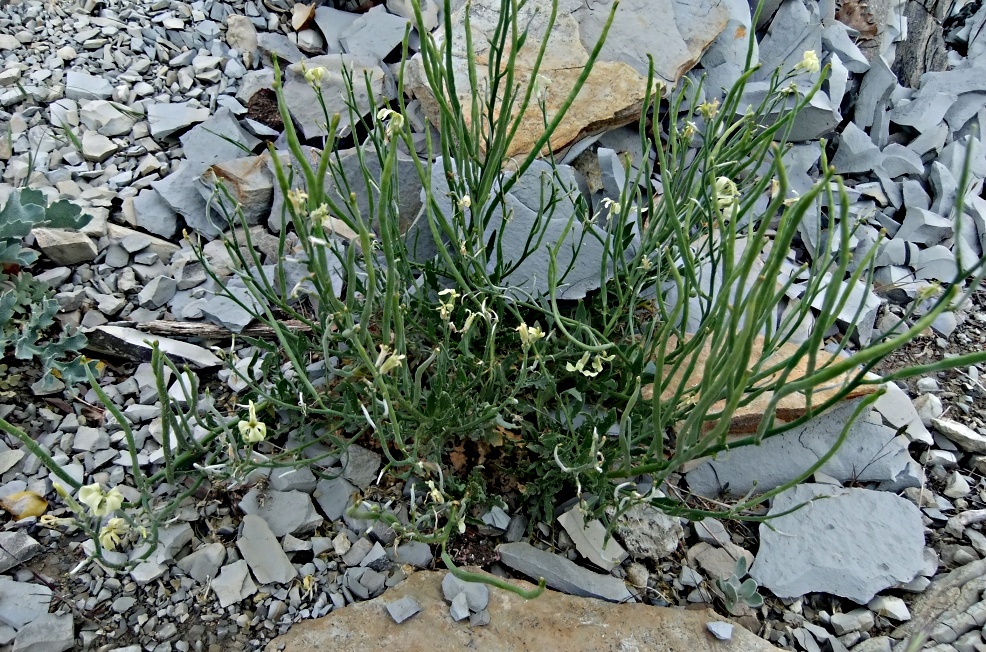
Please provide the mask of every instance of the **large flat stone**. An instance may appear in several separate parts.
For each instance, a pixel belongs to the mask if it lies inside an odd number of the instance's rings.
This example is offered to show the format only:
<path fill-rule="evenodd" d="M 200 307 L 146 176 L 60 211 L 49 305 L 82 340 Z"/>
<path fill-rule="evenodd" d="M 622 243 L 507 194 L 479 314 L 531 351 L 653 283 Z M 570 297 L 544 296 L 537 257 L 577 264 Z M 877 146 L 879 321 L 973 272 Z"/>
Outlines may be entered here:
<path fill-rule="evenodd" d="M 440 588 L 445 572 L 418 572 L 376 599 L 351 605 L 319 619 L 301 622 L 267 645 L 267 652 L 306 652 L 310 650 L 345 650 L 349 652 L 457 652 L 468 649 L 490 652 L 516 652 L 520 650 L 564 650 L 568 652 L 597 652 L 601 650 L 677 650 L 692 652 L 774 652 L 778 649 L 737 625 L 729 643 L 718 642 L 707 630 L 707 623 L 724 620 L 714 612 L 672 609 L 640 604 L 614 604 L 547 591 L 537 599 L 528 601 L 512 593 L 491 589 L 489 606 L 490 623 L 482 627 L 470 627 L 468 621 L 454 622 Z M 398 625 L 388 614 L 385 606 L 411 596 L 421 611 Z M 523 581 L 513 581 L 515 585 L 529 590 L 533 586 Z"/>
<path fill-rule="evenodd" d="M 855 401 L 837 406 L 800 427 L 764 440 L 760 446 L 738 447 L 722 453 L 689 472 L 687 478 L 690 490 L 700 495 L 714 497 L 724 491 L 731 496 L 743 496 L 748 492 L 763 493 L 793 480 L 806 471 L 833 447 L 856 407 Z M 843 482 L 896 482 L 905 478 L 913 461 L 907 451 L 909 440 L 892 429 L 860 418 L 851 426 L 846 440 L 836 453 L 818 470 Z"/>
<path fill-rule="evenodd" d="M 760 526 L 760 548 L 749 574 L 778 597 L 798 597 L 810 592 L 830 593 L 864 604 L 880 591 L 912 580 L 924 567 L 924 535 L 921 513 L 913 503 L 888 492 L 841 488 L 828 485 L 807 484 L 797 486 L 777 496 L 768 515 L 781 514 L 809 501 L 814 501 L 789 514 L 777 517 Z"/>
<path fill-rule="evenodd" d="M 673 0 L 626 0 L 620 5 L 606 41 L 590 75 L 550 141 L 556 151 L 583 138 L 635 121 L 639 117 L 646 89 L 648 55 L 653 56 L 656 77 L 671 85 L 697 63 L 702 53 L 722 31 L 729 19 L 729 11 L 723 3 L 700 0 L 693 2 Z M 608 7 L 578 0 L 561 0 L 539 73 L 545 85 L 545 105 L 549 116 L 556 113 L 574 87 L 608 17 Z M 551 0 L 533 0 L 518 10 L 518 22 L 529 27 L 528 37 L 512 65 L 522 88 L 529 82 L 541 41 L 549 27 Z M 488 43 L 499 20 L 500 0 L 478 0 L 469 3 L 472 40 L 476 58 L 475 72 L 480 86 L 487 83 L 488 63 L 492 54 Z M 452 15 L 452 68 L 466 120 L 470 121 L 471 94 L 466 56 L 465 9 L 461 9 Z M 507 157 L 530 152 L 543 133 L 543 119 L 540 107 L 532 100 L 506 153 Z M 420 55 L 416 55 L 409 64 L 408 87 L 420 101 L 430 121 L 437 123 L 438 107 L 424 76 Z"/>

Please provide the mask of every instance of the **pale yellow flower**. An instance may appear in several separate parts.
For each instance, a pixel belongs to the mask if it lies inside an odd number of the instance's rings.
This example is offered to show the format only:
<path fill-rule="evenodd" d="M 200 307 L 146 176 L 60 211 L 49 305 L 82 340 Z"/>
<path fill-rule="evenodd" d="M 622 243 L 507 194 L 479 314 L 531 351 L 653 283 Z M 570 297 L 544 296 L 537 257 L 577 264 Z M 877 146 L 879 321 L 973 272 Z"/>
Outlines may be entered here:
<path fill-rule="evenodd" d="M 87 506 L 91 515 L 101 517 L 114 513 L 121 508 L 125 498 L 116 486 L 105 493 L 99 483 L 94 483 L 80 488 L 78 495 L 79 501 Z"/>
<path fill-rule="evenodd" d="M 376 117 L 378 121 L 388 120 L 386 128 L 386 138 L 388 141 L 398 132 L 403 128 L 404 122 L 404 117 L 396 111 L 386 108 L 382 108 L 377 112 Z"/>
<path fill-rule="evenodd" d="M 610 214 L 615 215 L 622 213 L 622 207 L 620 203 L 611 199 L 607 197 L 607 198 L 602 199 L 602 205 L 608 209 Z"/>
<path fill-rule="evenodd" d="M 471 199 L 469 195 L 466 195 L 459 199 L 457 203 L 460 210 L 468 209 L 471 205 Z"/>
<path fill-rule="evenodd" d="M 716 180 L 715 184 L 717 208 L 721 211 L 732 206 L 734 206 L 738 203 L 739 193 L 737 186 L 732 180 L 723 176 L 719 176 Z"/>
<path fill-rule="evenodd" d="M 804 51 L 803 59 L 795 67 L 795 69 L 810 73 L 817 73 L 820 69 L 820 61 L 817 53 L 813 50 Z"/>
<path fill-rule="evenodd" d="M 455 302 L 459 295 L 456 290 L 450 288 L 441 291 L 438 293 L 440 297 L 446 297 L 440 301 L 440 305 L 437 309 L 439 312 L 441 317 L 444 321 L 448 321 L 451 313 L 454 310 Z"/>
<path fill-rule="evenodd" d="M 249 401 L 248 408 L 249 418 L 246 420 L 240 420 L 238 424 L 238 428 L 242 438 L 245 443 L 252 444 L 262 441 L 266 438 L 266 425 L 257 419 L 256 408 L 253 401 Z"/>
<path fill-rule="evenodd" d="M 684 129 L 681 136 L 685 139 L 689 139 L 693 137 L 698 131 L 697 126 L 691 121 L 686 121 Z"/>
<path fill-rule="evenodd" d="M 304 70 L 304 76 L 307 81 L 314 86 L 319 86 L 322 79 L 329 71 L 325 68 L 320 66 Z"/>
<path fill-rule="evenodd" d="M 700 113 L 706 121 L 711 120 L 718 112 L 720 102 L 718 97 L 711 102 L 706 102 L 699 105 L 698 109 Z"/>
<path fill-rule="evenodd" d="M 307 206 L 306 204 L 308 197 L 307 193 L 300 189 L 293 189 L 288 191 L 287 197 L 296 212 L 302 215 L 306 214 L 307 210 Z"/>
<path fill-rule="evenodd" d="M 395 355 L 390 352 L 390 348 L 386 345 L 381 345 L 379 353 L 375 364 L 381 374 L 386 374 L 400 366 L 402 361 L 406 359 L 406 355 Z"/>
<path fill-rule="evenodd" d="M 594 356 L 590 369 L 586 369 L 586 366 L 589 362 L 591 356 L 589 352 L 585 352 L 578 362 L 574 364 L 570 363 L 566 363 L 566 370 L 570 372 L 577 372 L 581 373 L 587 377 L 594 377 L 603 371 L 603 363 L 608 362 L 614 359 L 614 355 L 604 356 L 597 354 Z"/>
<path fill-rule="evenodd" d="M 544 333 L 537 322 L 532 326 L 527 326 L 526 323 L 521 323 L 516 329 L 520 337 L 523 349 L 526 350 L 534 343 L 544 337 Z"/>
<path fill-rule="evenodd" d="M 126 535 L 129 530 L 129 526 L 125 520 L 119 517 L 115 517 L 108 520 L 106 524 L 99 530 L 99 543 L 105 550 L 114 551 L 121 542 L 122 538 Z"/>

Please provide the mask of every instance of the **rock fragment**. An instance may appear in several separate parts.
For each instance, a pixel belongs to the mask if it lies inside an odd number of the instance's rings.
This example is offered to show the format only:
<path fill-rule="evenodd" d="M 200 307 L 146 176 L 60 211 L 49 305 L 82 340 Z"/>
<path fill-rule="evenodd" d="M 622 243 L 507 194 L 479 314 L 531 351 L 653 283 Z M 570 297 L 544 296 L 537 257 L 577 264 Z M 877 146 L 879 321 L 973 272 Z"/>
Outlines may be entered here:
<path fill-rule="evenodd" d="M 258 516 L 248 514 L 243 517 L 241 532 L 236 544 L 241 554 L 260 584 L 274 583 L 285 584 L 297 577 L 297 572 L 264 519 Z"/>
<path fill-rule="evenodd" d="M 924 536 L 920 512 L 912 503 L 893 494 L 862 489 L 845 489 L 828 485 L 807 484 L 794 487 L 776 497 L 771 506 L 771 513 L 778 514 L 810 501 L 805 507 L 770 521 L 772 528 L 760 527 L 761 546 L 749 574 L 778 597 L 797 597 L 810 592 L 823 592 L 848 598 L 858 603 L 866 603 L 879 591 L 912 580 L 924 566 Z"/>
<path fill-rule="evenodd" d="M 548 585 L 557 590 L 573 595 L 598 598 L 613 602 L 621 602 L 631 600 L 631 593 L 623 582 L 611 576 L 598 574 L 580 567 L 564 557 L 540 550 L 525 542 L 500 544 L 497 549 L 503 563 L 507 566 L 532 578 L 544 577 Z"/>

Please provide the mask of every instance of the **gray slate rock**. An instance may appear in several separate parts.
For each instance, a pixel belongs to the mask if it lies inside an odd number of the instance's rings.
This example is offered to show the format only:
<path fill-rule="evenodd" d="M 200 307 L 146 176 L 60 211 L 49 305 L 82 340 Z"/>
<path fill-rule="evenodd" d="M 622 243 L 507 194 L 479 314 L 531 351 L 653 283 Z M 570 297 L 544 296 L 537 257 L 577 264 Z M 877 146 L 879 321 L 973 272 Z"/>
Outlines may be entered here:
<path fill-rule="evenodd" d="M 278 583 L 286 584 L 299 575 L 290 561 L 265 520 L 258 516 L 248 514 L 243 517 L 241 533 L 236 542 L 237 547 L 260 584 Z"/>
<path fill-rule="evenodd" d="M 393 620 L 398 624 L 402 623 L 415 615 L 421 611 L 420 605 L 416 602 L 412 596 L 404 596 L 403 598 L 387 604 L 386 609 Z"/>
<path fill-rule="evenodd" d="M 186 102 L 187 103 L 157 103 L 147 106 L 147 115 L 152 137 L 158 140 L 166 139 L 179 132 L 184 130 L 193 125 L 209 119 L 210 113 L 209 109 Z"/>
<path fill-rule="evenodd" d="M 867 172 L 882 164 L 883 155 L 867 133 L 853 122 L 849 122 L 844 128 L 840 135 L 839 146 L 832 163 L 837 173 L 844 174 Z"/>
<path fill-rule="evenodd" d="M 365 72 L 369 74 L 371 91 L 377 104 L 393 97 L 395 92 L 393 80 L 378 64 L 378 59 L 345 54 L 313 57 L 287 67 L 283 89 L 285 102 L 293 118 L 298 124 L 305 139 L 311 139 L 326 135 L 325 126 L 325 114 L 314 89 L 304 76 L 302 63 L 308 68 L 323 67 L 329 72 L 322 78 L 320 85 L 328 114 L 340 113 L 339 129 L 345 134 L 349 129 L 349 109 L 342 76 L 343 67 L 351 69 L 354 80 L 363 80 Z M 364 115 L 370 111 L 370 100 L 365 83 L 358 83 L 354 89 L 357 115 Z"/>
<path fill-rule="evenodd" d="M 897 86 L 897 78 L 881 55 L 877 56 L 870 63 L 870 68 L 863 77 L 856 102 L 853 122 L 864 128 L 870 127 L 874 123 L 877 113 L 883 111 L 889 101 L 891 93 Z"/>
<path fill-rule="evenodd" d="M 598 598 L 612 602 L 629 602 L 633 597 L 624 582 L 612 576 L 594 573 L 577 565 L 564 557 L 540 550 L 524 542 L 502 544 L 497 547 L 497 551 L 505 565 L 535 580 L 543 576 L 548 586 L 559 591 L 573 595 Z"/>
<path fill-rule="evenodd" d="M 77 100 L 93 100 L 97 99 L 108 100 L 113 96 L 113 86 L 106 78 L 79 71 L 70 71 L 66 74 L 65 83 L 65 94 L 67 98 Z"/>
<path fill-rule="evenodd" d="M 38 584 L 15 581 L 3 575 L 0 579 L 0 622 L 18 630 L 27 624 L 48 613 L 52 595 L 52 591 L 48 587 Z"/>
<path fill-rule="evenodd" d="M 344 478 L 359 488 L 369 487 L 372 482 L 376 480 L 381 463 L 381 455 L 356 444 L 350 444 L 343 453 L 340 463 L 343 469 L 342 474 Z"/>
<path fill-rule="evenodd" d="M 191 577 L 201 584 L 206 584 L 211 579 L 215 578 L 218 571 L 226 557 L 226 550 L 222 543 L 212 543 L 200 547 L 177 562 L 177 566 L 183 570 Z"/>
<path fill-rule="evenodd" d="M 148 188 L 143 190 L 133 199 L 134 211 L 138 227 L 165 238 L 170 238 L 175 234 L 177 227 L 177 215 L 168 203 L 154 189 Z"/>
<path fill-rule="evenodd" d="M 313 495 L 328 520 L 333 521 L 340 519 L 352 503 L 352 499 L 357 490 L 350 482 L 340 477 L 319 481 Z"/>
<path fill-rule="evenodd" d="M 760 525 L 760 548 L 750 572 L 752 577 L 779 597 L 798 597 L 810 592 L 826 592 L 864 604 L 883 589 L 911 581 L 924 566 L 924 534 L 920 511 L 912 502 L 889 493 L 860 489 L 848 489 L 824 485 L 807 484 L 797 486 L 776 496 L 769 514 L 780 514 L 816 498 L 825 497 L 791 513 L 770 520 L 770 526 Z"/>
<path fill-rule="evenodd" d="M 331 54 L 339 54 L 343 52 L 340 37 L 349 27 L 355 21 L 359 18 L 359 14 L 352 13 L 325 6 L 318 6 L 315 11 L 315 23 L 325 39 L 327 52 Z"/>
<path fill-rule="evenodd" d="M 489 588 L 487 584 L 476 582 L 466 582 L 449 573 L 443 578 L 442 587 L 444 597 L 447 602 L 452 602 L 458 595 L 464 595 L 468 610 L 475 613 L 487 608 L 489 601 Z"/>
<path fill-rule="evenodd" d="M 349 25 L 339 38 L 339 42 L 346 52 L 353 55 L 370 57 L 381 60 L 402 43 L 408 20 L 399 16 L 387 12 L 383 6 L 377 6 L 360 16 Z"/>
<path fill-rule="evenodd" d="M 75 643 L 73 614 L 54 614 L 46 613 L 20 629 L 14 641 L 12 652 L 61 652 L 71 649 Z"/>
<path fill-rule="evenodd" d="M 244 600 L 257 592 L 257 587 L 250 575 L 247 561 L 240 560 L 222 568 L 219 576 L 212 580 L 211 588 L 218 598 L 220 606 L 224 608 Z"/>
<path fill-rule="evenodd" d="M 276 537 L 280 538 L 287 534 L 296 534 L 310 532 L 322 523 L 322 517 L 316 514 L 310 495 L 299 491 L 291 491 L 263 490 L 255 488 L 246 494 L 239 504 L 240 508 L 244 513 L 259 516 L 266 522 Z"/>
<path fill-rule="evenodd" d="M 953 226 L 952 221 L 934 212 L 917 208 L 909 208 L 901 226 L 894 238 L 929 246 L 935 245 L 943 240 L 952 236 L 953 232 Z"/>
<path fill-rule="evenodd" d="M 5 572 L 31 559 L 42 550 L 41 545 L 23 530 L 0 532 L 0 572 Z"/>
<path fill-rule="evenodd" d="M 728 484 L 728 495 L 741 496 L 748 492 L 763 493 L 793 480 L 813 465 L 834 445 L 856 406 L 856 402 L 848 402 L 818 416 L 802 426 L 763 441 L 760 446 L 739 447 L 723 453 L 686 474 L 689 487 L 696 494 L 708 497 L 717 496 Z M 891 429 L 860 418 L 852 426 L 845 442 L 832 458 L 818 470 L 842 482 L 890 482 L 907 475 L 909 463 L 913 462 L 907 450 L 908 440 Z"/>

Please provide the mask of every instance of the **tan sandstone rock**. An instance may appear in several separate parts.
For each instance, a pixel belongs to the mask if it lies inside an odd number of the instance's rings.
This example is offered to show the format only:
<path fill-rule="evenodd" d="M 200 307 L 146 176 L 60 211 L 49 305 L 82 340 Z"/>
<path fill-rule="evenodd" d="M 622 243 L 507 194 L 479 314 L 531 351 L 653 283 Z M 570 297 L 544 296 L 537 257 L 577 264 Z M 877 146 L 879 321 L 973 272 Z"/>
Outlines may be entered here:
<path fill-rule="evenodd" d="M 773 392 L 764 392 L 747 404 L 739 407 L 734 411 L 729 432 L 733 434 L 746 434 L 756 432 L 773 397 Z M 661 397 L 665 400 L 672 400 L 676 389 L 683 381 L 687 387 L 698 387 L 703 377 L 711 348 L 711 342 L 707 341 L 698 356 L 698 361 L 691 373 L 686 376 L 682 367 L 677 371 Z M 807 406 L 806 396 L 800 392 L 783 396 L 776 406 L 775 415 L 781 421 L 791 421 L 805 415 Z M 812 393 L 812 406 L 818 406 L 839 392 L 850 379 L 850 374 L 841 374 Z M 793 356 L 798 349 L 797 345 L 789 343 L 783 345 L 769 357 L 763 368 L 768 368 Z M 795 368 L 787 377 L 786 382 L 794 382 L 803 378 L 807 372 L 808 357 L 804 355 Z M 848 400 L 875 393 L 879 388 L 878 384 L 856 386 L 844 399 Z M 763 349 L 764 339 L 758 336 L 753 343 L 750 355 L 751 365 L 760 359 Z M 815 369 L 831 361 L 832 354 L 822 351 L 816 355 Z M 646 400 L 651 400 L 654 386 L 650 384 L 642 388 L 642 397 Z M 713 410 L 720 410 L 725 404 L 725 400 L 713 404 Z M 716 423 L 710 420 L 705 427 L 711 429 Z M 672 341 L 667 350 L 674 350 L 675 346 Z M 780 377 L 779 371 L 774 377 Z"/>
<path fill-rule="evenodd" d="M 556 151 L 581 139 L 638 120 L 646 92 L 648 54 L 654 57 L 656 79 L 672 85 L 697 62 L 702 53 L 724 28 L 729 18 L 724 4 L 708 0 L 625 0 L 620 5 L 606 41 L 593 70 L 550 141 Z M 551 121 L 573 88 L 598 39 L 610 10 L 610 1 L 559 0 L 557 15 L 538 74 L 538 85 L 544 90 L 547 116 Z M 519 25 L 530 25 L 529 35 L 514 64 L 516 82 L 526 89 L 550 15 L 551 0 L 531 0 L 518 12 Z M 491 52 L 488 43 L 499 18 L 500 0 L 476 0 L 470 3 L 470 20 L 477 65 L 475 70 L 480 88 L 487 86 L 487 66 Z M 452 48 L 456 89 L 468 121 L 471 99 L 466 59 L 465 14 L 462 8 L 453 15 Z M 543 133 L 541 109 L 533 97 L 517 133 L 510 143 L 507 157 L 529 153 Z M 408 67 L 408 85 L 434 123 L 439 109 L 425 79 L 420 55 L 415 55 Z"/>
<path fill-rule="evenodd" d="M 636 652 L 774 652 L 778 649 L 739 626 L 734 627 L 731 640 L 719 642 L 707 630 L 705 623 L 724 620 L 713 612 L 662 608 L 641 604 L 615 604 L 548 591 L 535 600 L 527 601 L 509 592 L 491 588 L 489 605 L 490 625 L 471 628 L 467 621 L 453 622 L 442 594 L 441 583 L 445 572 L 422 572 L 411 575 L 407 580 L 373 600 L 352 605 L 321 618 L 296 624 L 286 634 L 270 641 L 267 652 L 304 652 L 320 650 L 344 650 L 348 652 L 458 652 L 462 650 L 480 650 L 484 652 L 517 652 L 531 650 L 563 650 L 567 652 L 598 652 L 604 650 L 632 650 Z M 410 595 L 421 606 L 421 612 L 398 626 L 388 614 L 385 605 Z M 518 585 L 528 589 L 533 585 L 518 581 Z"/>

